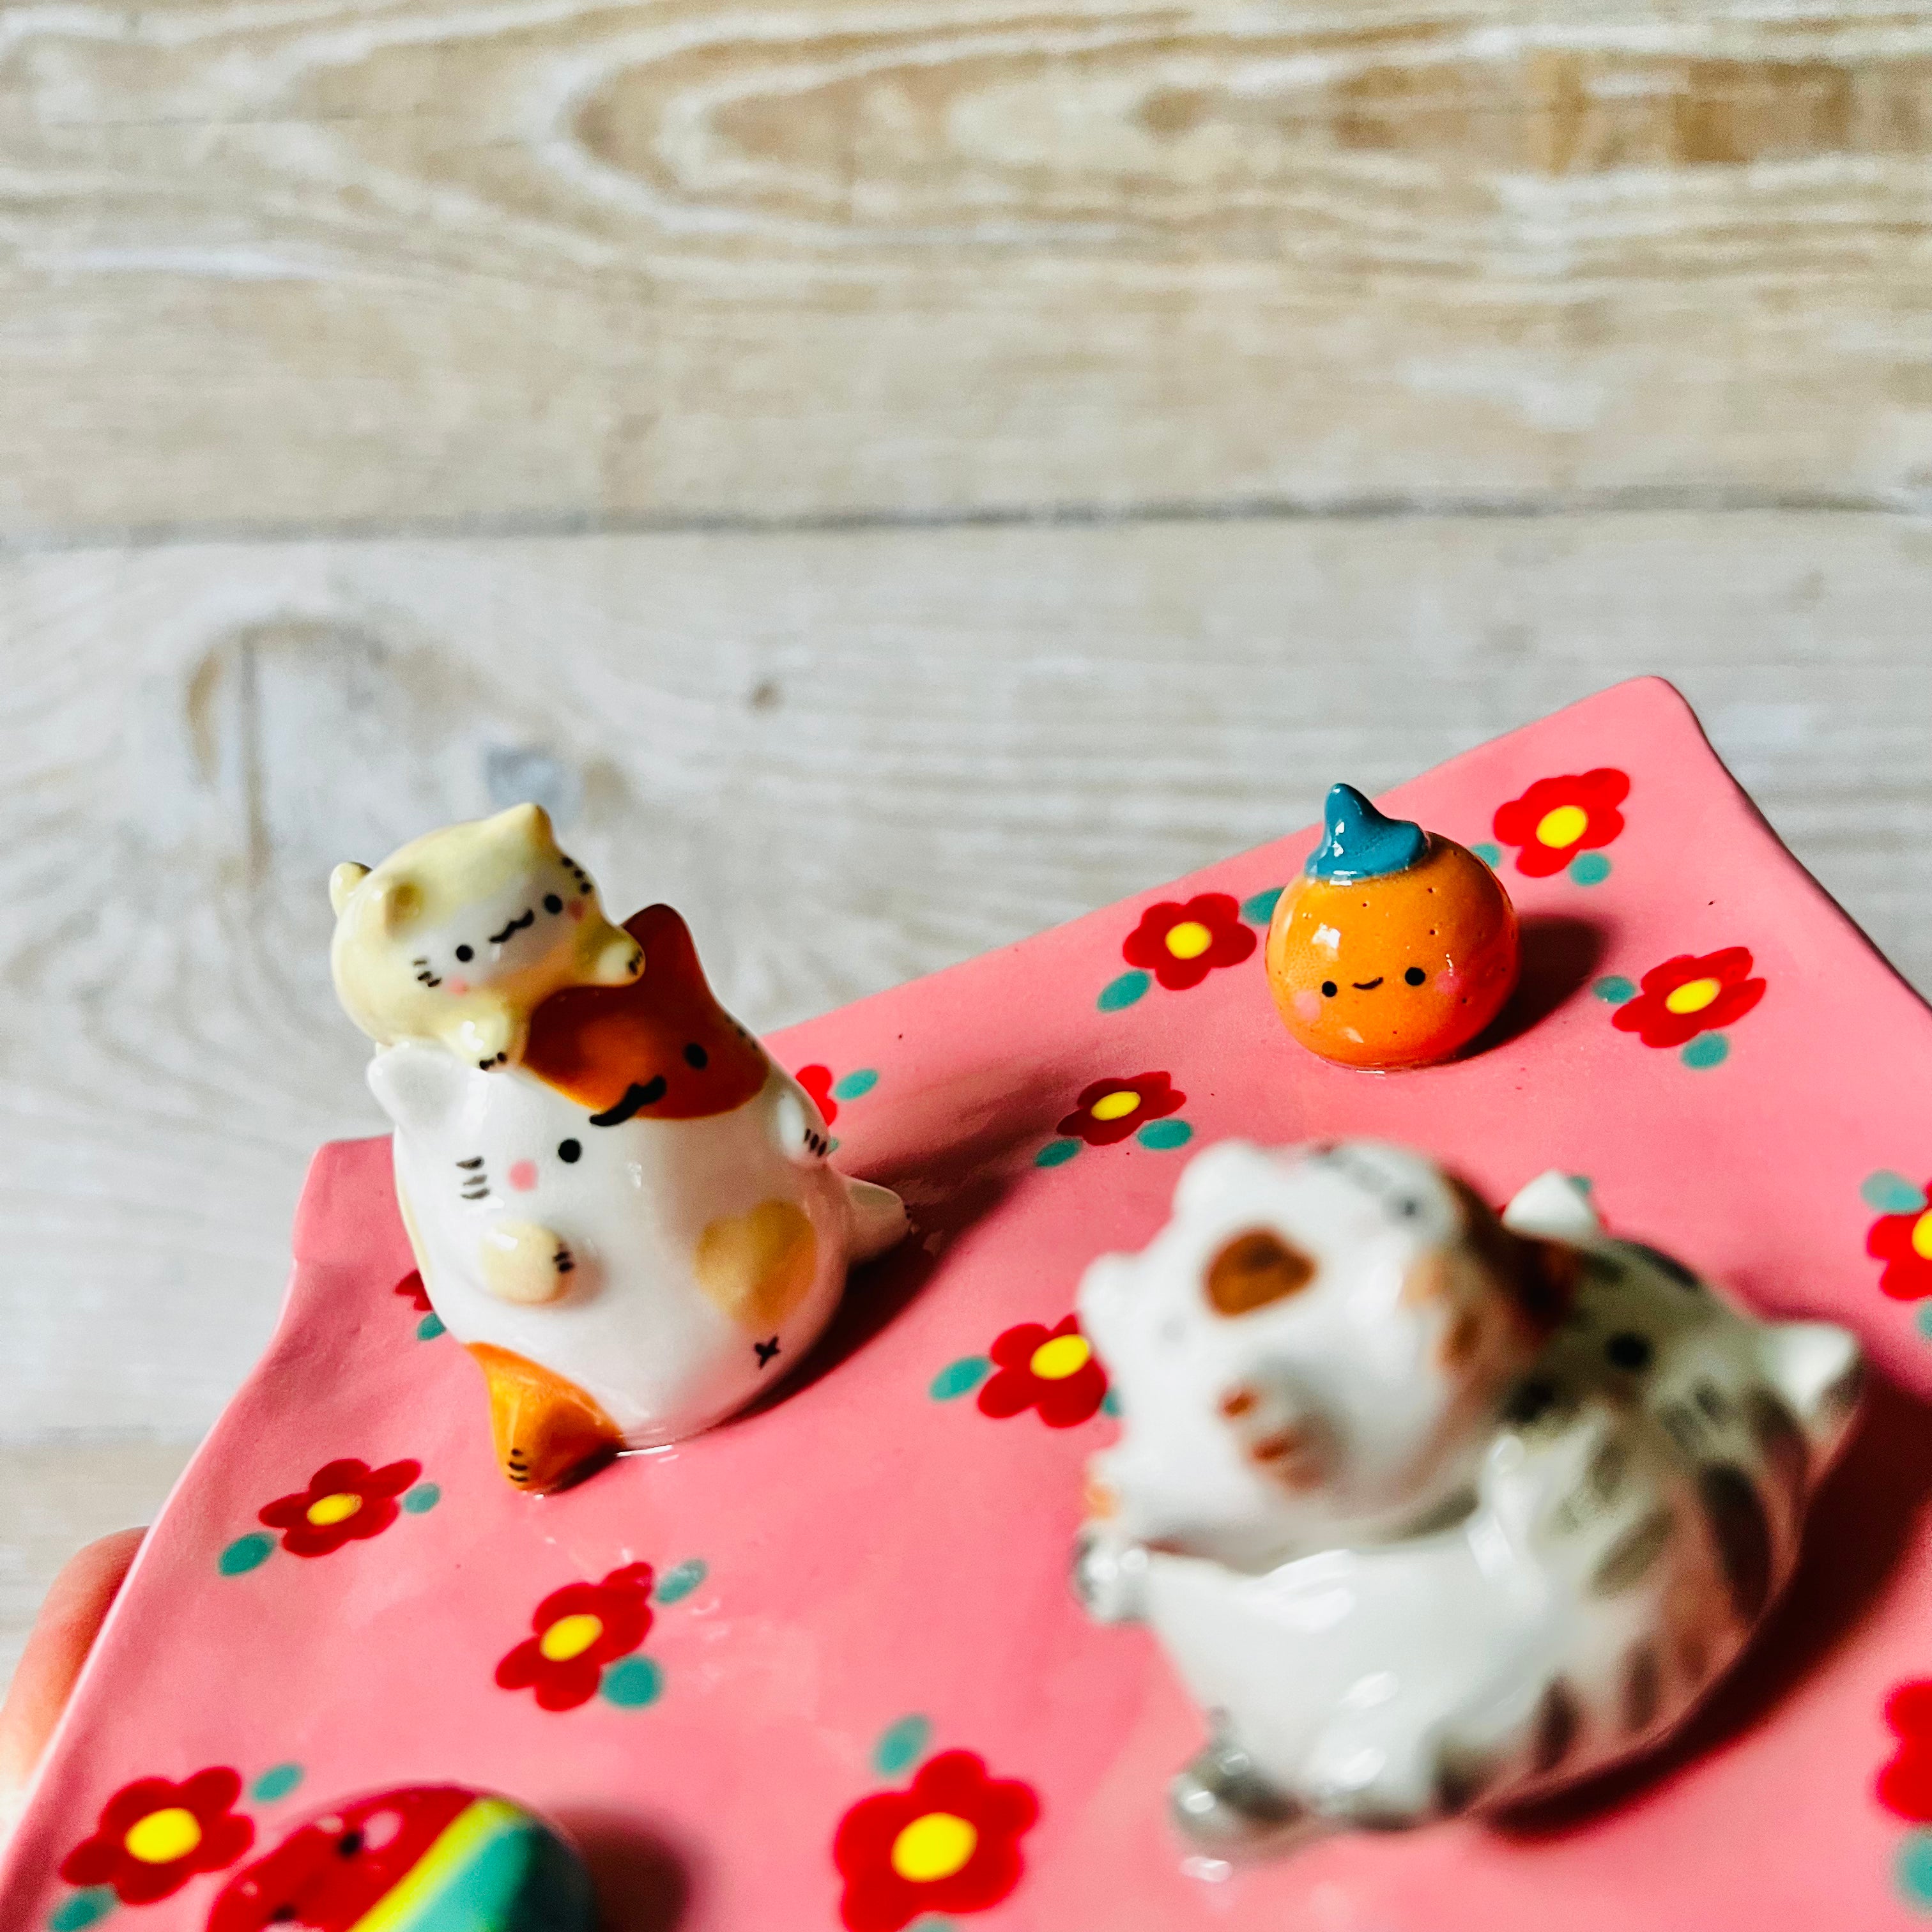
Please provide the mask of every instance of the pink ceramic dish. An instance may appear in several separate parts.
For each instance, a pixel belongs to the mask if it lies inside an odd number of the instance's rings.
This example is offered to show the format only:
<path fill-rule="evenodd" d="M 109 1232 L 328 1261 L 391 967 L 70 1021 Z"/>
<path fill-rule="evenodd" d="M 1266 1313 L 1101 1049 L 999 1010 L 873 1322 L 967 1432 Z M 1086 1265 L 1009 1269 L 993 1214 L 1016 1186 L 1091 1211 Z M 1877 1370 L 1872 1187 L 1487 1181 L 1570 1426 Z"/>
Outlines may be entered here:
<path fill-rule="evenodd" d="M 644 1932 L 935 1924 L 1027 1932 L 1306 1927 L 1315 1932 L 1498 1932 L 1562 1917 L 1569 1932 L 1909 1926 L 1931 1908 L 1932 1728 L 1900 1686 L 1932 1672 L 1931 1354 L 1912 1303 L 1932 1294 L 1932 1016 L 1776 842 L 1664 684 L 1627 684 L 1450 763 L 1385 801 L 1492 859 L 1523 915 L 1524 987 L 1478 1052 L 1442 1067 L 1379 1078 L 1323 1064 L 1286 1039 L 1264 987 L 1258 938 L 1312 831 L 777 1036 L 773 1054 L 830 1102 L 841 1166 L 903 1192 L 916 1226 L 904 1250 L 858 1274 L 831 1335 L 776 1400 L 720 1429 L 536 1499 L 496 1477 L 476 1369 L 413 1299 L 384 1142 L 330 1146 L 318 1156 L 296 1221 L 294 1280 L 276 1340 L 182 1480 L 109 1622 L 0 1874 L 0 1927 L 68 1932 L 110 1914 L 132 1932 L 200 1929 L 228 1871 L 320 1805 L 384 1786 L 458 1781 L 501 1790 L 558 1819 L 590 1852 L 613 1926 Z M 1084 1459 L 1112 1430 L 1100 1371 L 1061 1339 L 1083 1266 L 1102 1249 L 1138 1246 L 1164 1220 L 1182 1147 L 1236 1133 L 1266 1142 L 1369 1133 L 1419 1144 L 1498 1200 L 1552 1165 L 1586 1178 L 1612 1231 L 1665 1246 L 1768 1312 L 1827 1316 L 1858 1330 L 1886 1382 L 1816 1506 L 1798 1579 L 1744 1666 L 1661 1762 L 1532 1819 L 1338 1840 L 1252 1869 L 1186 1858 L 1163 1816 L 1166 1780 L 1198 1741 L 1198 1724 L 1144 1630 L 1089 1624 L 1066 1582 Z M 136 1882 L 74 1853 L 159 1804 L 202 1810 L 201 1852 Z M 598 1644 L 554 1660 L 542 1642 L 566 1585 L 612 1592 Z M 974 1826 L 970 1856 L 937 1839 L 910 1875 L 888 1856 L 907 1823 L 939 1813 Z"/>

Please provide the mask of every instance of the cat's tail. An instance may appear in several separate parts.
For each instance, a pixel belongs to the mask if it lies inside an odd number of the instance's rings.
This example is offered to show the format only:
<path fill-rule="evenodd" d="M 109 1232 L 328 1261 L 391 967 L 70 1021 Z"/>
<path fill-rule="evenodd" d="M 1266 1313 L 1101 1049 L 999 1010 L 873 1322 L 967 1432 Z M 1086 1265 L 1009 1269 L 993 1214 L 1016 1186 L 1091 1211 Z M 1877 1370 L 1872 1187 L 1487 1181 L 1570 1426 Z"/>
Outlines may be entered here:
<path fill-rule="evenodd" d="M 890 1189 L 849 1177 L 845 1180 L 852 1228 L 849 1260 L 855 1264 L 872 1258 L 896 1245 L 910 1229 L 908 1213 L 900 1197 Z"/>

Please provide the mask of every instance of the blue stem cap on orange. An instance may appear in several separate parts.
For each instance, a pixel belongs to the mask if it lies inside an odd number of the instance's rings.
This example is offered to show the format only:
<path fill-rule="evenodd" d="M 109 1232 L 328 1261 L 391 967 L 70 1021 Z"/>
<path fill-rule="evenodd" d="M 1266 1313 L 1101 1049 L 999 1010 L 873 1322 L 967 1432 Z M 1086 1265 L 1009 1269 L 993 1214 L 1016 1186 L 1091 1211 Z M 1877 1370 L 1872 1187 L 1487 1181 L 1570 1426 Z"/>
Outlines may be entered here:
<path fill-rule="evenodd" d="M 1402 872 L 1420 861 L 1427 848 L 1427 835 L 1414 822 L 1390 818 L 1381 812 L 1364 794 L 1350 785 L 1339 783 L 1330 789 L 1324 806 L 1322 838 L 1305 864 L 1307 877 L 1344 884 Z"/>

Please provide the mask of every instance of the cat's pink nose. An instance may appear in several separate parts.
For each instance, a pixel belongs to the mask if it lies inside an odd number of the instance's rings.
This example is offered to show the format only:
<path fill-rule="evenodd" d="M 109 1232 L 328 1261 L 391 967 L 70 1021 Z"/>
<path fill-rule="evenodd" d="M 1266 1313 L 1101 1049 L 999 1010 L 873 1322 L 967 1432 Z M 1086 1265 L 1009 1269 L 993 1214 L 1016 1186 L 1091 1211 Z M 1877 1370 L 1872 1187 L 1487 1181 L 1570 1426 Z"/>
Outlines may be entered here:
<path fill-rule="evenodd" d="M 516 1162 L 508 1169 L 507 1178 L 508 1186 L 518 1191 L 530 1191 L 537 1186 L 538 1174 L 536 1163 L 527 1159 Z"/>

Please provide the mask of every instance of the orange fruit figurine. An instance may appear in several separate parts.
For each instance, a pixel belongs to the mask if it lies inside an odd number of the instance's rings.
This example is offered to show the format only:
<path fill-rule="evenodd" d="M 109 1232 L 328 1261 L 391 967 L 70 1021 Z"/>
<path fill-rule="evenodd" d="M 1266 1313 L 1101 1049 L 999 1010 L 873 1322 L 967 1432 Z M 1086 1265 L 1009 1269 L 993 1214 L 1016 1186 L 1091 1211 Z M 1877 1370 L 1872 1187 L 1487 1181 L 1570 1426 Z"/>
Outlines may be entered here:
<path fill-rule="evenodd" d="M 1501 1010 L 1516 982 L 1520 952 L 1516 914 L 1500 880 L 1465 847 L 1408 821 L 1388 819 L 1354 788 L 1338 784 L 1328 794 L 1322 840 L 1277 903 L 1268 930 L 1264 964 L 1273 997 L 1292 1035 L 1316 1054 L 1344 1065 L 1385 1070 L 1427 1065 L 1449 1058 L 1480 1033 Z"/>

